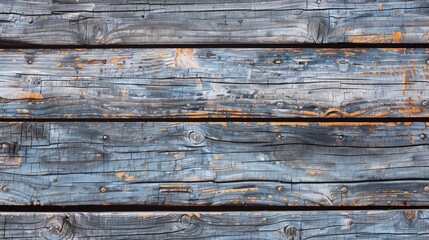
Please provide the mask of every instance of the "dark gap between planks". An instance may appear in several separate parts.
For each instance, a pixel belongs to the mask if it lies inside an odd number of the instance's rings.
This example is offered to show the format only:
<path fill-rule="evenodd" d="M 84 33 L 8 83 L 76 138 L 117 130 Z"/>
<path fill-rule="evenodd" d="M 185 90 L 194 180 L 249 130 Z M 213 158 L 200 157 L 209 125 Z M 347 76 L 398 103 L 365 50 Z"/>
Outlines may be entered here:
<path fill-rule="evenodd" d="M 317 49 L 326 48 L 330 49 L 341 48 L 429 48 L 429 43 L 354 43 L 326 43 L 282 44 L 251 44 L 245 43 L 241 44 L 223 44 L 221 43 L 205 44 L 146 44 L 138 45 L 134 44 L 88 45 L 53 45 L 29 44 L 17 45 L 0 39 L 0 47 L 4 49 L 31 49 L 35 48 L 40 49 L 71 49 L 75 48 L 94 49 L 99 49 L 120 48 L 129 49 L 133 48 L 138 49 L 163 48 L 212 48 L 216 49 L 223 48 L 319 48 Z"/>
<path fill-rule="evenodd" d="M 149 205 L 87 205 L 65 206 L 19 206 L 13 205 L 9 206 L 5 205 L 6 206 L 0 206 L 0 212 L 151 212 L 155 211 L 162 212 L 211 212 L 219 212 L 226 211 L 230 212 L 269 211 L 357 211 L 361 210 L 365 211 L 370 210 L 405 210 L 409 209 L 416 210 L 425 210 L 429 209 L 428 207 L 418 206 L 268 206 L 264 205 L 258 206 L 239 206 L 235 205 L 213 206 L 171 206 Z"/>
<path fill-rule="evenodd" d="M 140 118 L 136 117 L 128 118 L 45 118 L 0 118 L 0 122 L 185 122 L 198 122 L 202 123 L 207 122 L 340 122 L 384 122 L 382 123 L 391 122 L 429 122 L 429 118 L 422 117 L 408 118 L 238 118 L 198 118 L 171 118 L 167 119 L 161 118 Z"/>

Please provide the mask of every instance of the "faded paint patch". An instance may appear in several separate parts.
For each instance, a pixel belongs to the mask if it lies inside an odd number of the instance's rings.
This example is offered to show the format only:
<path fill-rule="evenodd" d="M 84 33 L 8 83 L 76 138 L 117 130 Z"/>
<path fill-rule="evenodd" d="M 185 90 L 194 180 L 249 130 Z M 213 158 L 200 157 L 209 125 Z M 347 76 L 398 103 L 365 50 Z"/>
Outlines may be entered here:
<path fill-rule="evenodd" d="M 42 99 L 44 98 L 43 95 L 42 95 L 38 93 L 23 93 L 25 94 L 21 94 L 17 95 L 17 98 L 34 99 Z"/>
<path fill-rule="evenodd" d="M 381 10 L 383 9 L 383 4 L 382 3 L 378 3 L 380 4 L 376 4 L 378 5 L 378 9 Z"/>
<path fill-rule="evenodd" d="M 115 173 L 115 175 L 118 179 L 122 179 L 128 182 L 131 181 L 135 180 L 135 177 L 123 172 L 119 172 Z"/>
<path fill-rule="evenodd" d="M 199 66 L 197 58 L 196 59 L 193 55 L 194 49 L 190 48 L 177 48 L 175 54 L 174 63 L 174 67 L 179 67 L 194 68 L 198 68 Z"/>
<path fill-rule="evenodd" d="M 401 40 L 401 32 L 392 32 L 392 39 L 393 43 L 399 43 Z"/>

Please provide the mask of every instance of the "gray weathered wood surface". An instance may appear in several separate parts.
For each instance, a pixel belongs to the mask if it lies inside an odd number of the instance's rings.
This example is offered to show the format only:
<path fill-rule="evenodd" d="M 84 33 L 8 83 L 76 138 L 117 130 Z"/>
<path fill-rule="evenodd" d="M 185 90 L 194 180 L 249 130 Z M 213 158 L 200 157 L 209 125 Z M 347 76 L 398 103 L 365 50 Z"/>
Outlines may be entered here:
<path fill-rule="evenodd" d="M 425 0 L 392 0 L 376 1 L 354 0 L 318 0 L 313 1 L 291 0 L 267 0 L 263 1 L 253 0 L 201 1 L 177 0 L 173 1 L 153 0 L 143 2 L 123 0 L 35 0 L 31 1 L 16 0 L 12 1 L 3 1 L 0 5 L 0 43 L 17 45 L 26 44 L 54 44 L 58 45 L 77 44 L 91 45 L 110 44 L 179 44 L 202 43 L 335 43 L 343 42 L 350 43 L 429 43 L 429 2 Z"/>
<path fill-rule="evenodd" d="M 18 50 L 2 50 L 0 61 L 0 117 L 5 118 L 167 118 L 248 118 L 276 118 L 281 117 L 324 118 L 421 117 L 428 117 L 429 79 L 429 49 L 251 49 L 114 49 L 38 50 L 34 49 Z"/>
<path fill-rule="evenodd" d="M 427 210 L 392 210 L 388 211 L 329 211 L 265 212 L 120 212 L 90 213 L 86 212 L 76 213 L 38 213 L 34 212 L 22 213 L 0 213 L 0 221 L 3 225 L 0 229 L 0 236 L 6 239 L 89 239 L 211 239 L 283 239 L 287 240 L 302 239 L 428 239 L 429 214 Z"/>
<path fill-rule="evenodd" d="M 423 122 L 367 123 L 263 123 L 259 122 L 229 123 L 224 122 L 198 123 L 80 122 L 76 123 L 60 122 L 14 123 L 0 123 L 1 160 L 0 165 L 0 203 L 6 205 L 65 205 L 106 204 L 187 205 L 245 205 L 314 206 L 362 206 L 371 205 L 380 206 L 429 205 L 429 152 L 427 124 Z"/>

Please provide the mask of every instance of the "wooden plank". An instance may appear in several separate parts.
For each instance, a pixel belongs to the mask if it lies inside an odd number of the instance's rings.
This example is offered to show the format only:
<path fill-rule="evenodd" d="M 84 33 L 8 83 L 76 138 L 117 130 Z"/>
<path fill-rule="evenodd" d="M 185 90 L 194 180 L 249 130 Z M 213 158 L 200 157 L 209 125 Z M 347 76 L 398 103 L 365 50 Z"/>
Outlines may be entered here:
<path fill-rule="evenodd" d="M 0 117 L 5 118 L 211 118 L 277 118 L 281 117 L 316 118 L 425 117 L 429 117 L 427 109 L 429 92 L 429 66 L 428 61 L 429 49 L 175 49 L 114 49 L 38 50 L 34 49 L 18 50 L 3 50 L 0 62 Z"/>
<path fill-rule="evenodd" d="M 22 45 L 27 44 L 85 45 L 130 44 L 140 45 L 145 44 L 245 43 L 259 44 L 264 43 L 335 43 L 339 42 L 352 43 L 429 43 L 429 3 L 424 0 L 386 0 L 381 2 L 358 0 L 307 1 L 297 0 L 271 0 L 259 1 L 255 0 L 199 1 L 180 0 L 170 1 L 152 0 L 146 3 L 123 0 L 54 0 L 37 0 L 33 1 L 15 0 L 0 3 L 0 39 L 2 44 Z"/>
<path fill-rule="evenodd" d="M 429 166 L 428 123 L 420 122 L 388 123 L 371 122 L 367 123 L 250 123 L 215 122 L 211 123 L 190 123 L 88 122 L 50 122 L 0 123 L 1 160 L 0 170 L 0 205 L 65 205 L 108 204 L 185 205 L 226 205 L 353 206 L 429 206 Z"/>
<path fill-rule="evenodd" d="M 130 239 L 266 239 L 285 239 L 289 240 L 298 239 L 425 239 L 429 237 L 427 230 L 429 226 L 429 212 L 425 210 L 391 210 L 387 211 L 318 211 L 234 212 L 104 212 L 42 213 L 38 212 L 16 213 L 0 213 L 0 220 L 3 224 L 0 233 L 5 239 L 17 238 L 24 239 L 33 239 L 37 238 L 48 239 L 78 239 L 82 238 L 101 239 L 123 238 Z"/>

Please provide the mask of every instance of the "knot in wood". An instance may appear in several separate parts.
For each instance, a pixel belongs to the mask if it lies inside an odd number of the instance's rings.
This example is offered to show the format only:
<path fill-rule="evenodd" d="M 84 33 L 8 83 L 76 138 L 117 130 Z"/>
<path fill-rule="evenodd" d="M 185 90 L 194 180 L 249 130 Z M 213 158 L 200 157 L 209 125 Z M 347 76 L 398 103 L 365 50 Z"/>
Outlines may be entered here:
<path fill-rule="evenodd" d="M 8 186 L 3 186 L 2 189 L 2 191 L 6 192 L 10 191 L 9 190 Z"/>
<path fill-rule="evenodd" d="M 54 240 L 71 239 L 73 238 L 73 233 L 72 228 L 69 222 L 68 221 L 68 217 L 64 216 L 55 216 L 45 222 L 45 227 L 43 227 L 40 231 L 40 237 L 44 239 Z"/>
<path fill-rule="evenodd" d="M 205 141 L 206 138 L 205 138 L 204 134 L 200 131 L 196 130 L 192 130 L 188 135 L 188 139 L 191 143 L 196 145 L 200 144 Z"/>
<path fill-rule="evenodd" d="M 429 186 L 425 186 L 424 189 L 424 191 L 429 191 Z"/>
<path fill-rule="evenodd" d="M 417 220 L 418 211 L 416 210 L 407 210 L 403 212 L 405 220 L 406 225 L 410 226 L 415 224 Z"/>
<path fill-rule="evenodd" d="M 100 187 L 100 192 L 105 193 L 107 190 L 105 187 Z"/>
<path fill-rule="evenodd" d="M 297 230 L 294 226 L 285 226 L 283 229 L 284 233 L 286 236 L 288 240 L 294 240 L 296 238 Z"/>
<path fill-rule="evenodd" d="M 192 223 L 192 217 L 187 214 L 183 214 L 180 218 L 180 222 L 185 228 L 190 226 Z"/>

